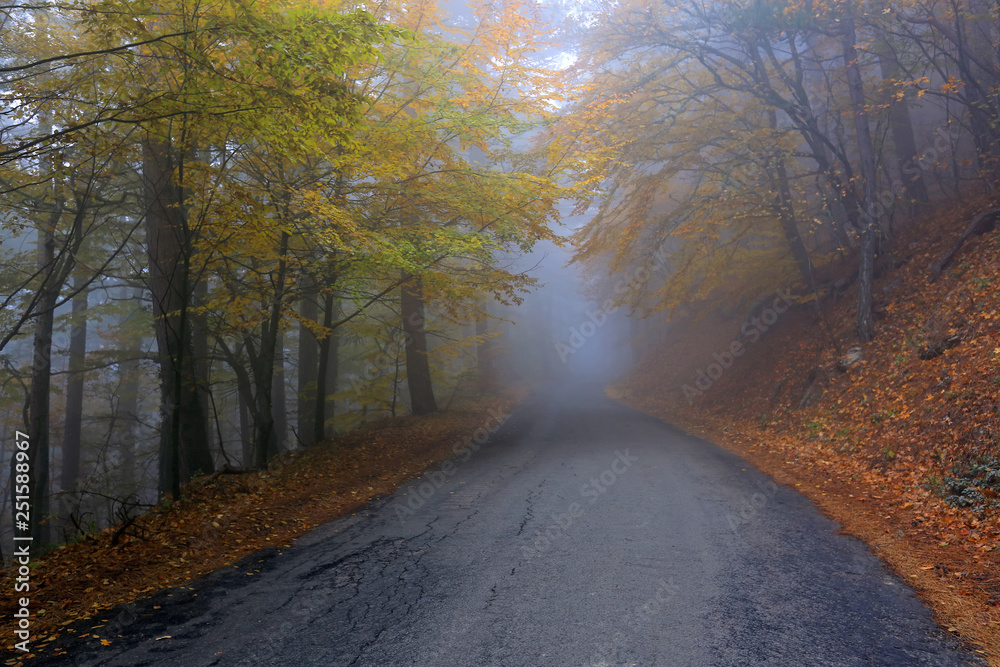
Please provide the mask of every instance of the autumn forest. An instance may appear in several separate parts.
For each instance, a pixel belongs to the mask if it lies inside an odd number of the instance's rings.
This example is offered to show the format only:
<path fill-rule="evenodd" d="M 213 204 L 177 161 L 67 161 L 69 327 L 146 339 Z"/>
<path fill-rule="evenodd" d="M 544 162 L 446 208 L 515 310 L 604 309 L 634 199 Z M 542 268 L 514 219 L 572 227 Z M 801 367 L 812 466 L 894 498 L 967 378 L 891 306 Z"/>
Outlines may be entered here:
<path fill-rule="evenodd" d="M 465 5 L 428 0 L 348 4 L 319 0 L 97 1 L 4 5 L 0 38 L 0 427 L 4 480 L 0 534 L 30 533 L 36 552 L 73 541 L 182 494 L 198 476 L 266 469 L 274 458 L 388 416 L 435 414 L 458 399 L 551 380 L 598 347 L 582 345 L 581 322 L 616 321 L 637 347 L 672 320 L 717 312 L 746 313 L 763 297 L 785 288 L 795 303 L 821 312 L 833 301 L 851 299 L 855 342 L 863 345 L 879 338 L 873 284 L 905 260 L 893 241 L 927 208 L 990 194 L 1000 169 L 1000 21 L 996 4 L 978 0 L 750 0 L 571 2 L 476 0 Z M 521 317 L 530 295 L 558 282 L 537 268 L 543 249 L 582 278 L 580 307 L 553 302 Z M 15 526 L 16 440 L 26 442 L 31 523 Z"/>

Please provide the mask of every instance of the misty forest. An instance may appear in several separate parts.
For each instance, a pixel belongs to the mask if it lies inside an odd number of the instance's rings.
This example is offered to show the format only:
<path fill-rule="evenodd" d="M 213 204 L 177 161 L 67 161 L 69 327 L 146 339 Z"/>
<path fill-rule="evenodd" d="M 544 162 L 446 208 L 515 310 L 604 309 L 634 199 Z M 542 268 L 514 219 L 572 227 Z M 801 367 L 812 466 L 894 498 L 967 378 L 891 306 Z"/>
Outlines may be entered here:
<path fill-rule="evenodd" d="M 338 2 L 331 0 L 85 0 L 5 4 L 0 10 L 0 468 L 0 555 L 11 564 L 15 535 L 30 536 L 32 558 L 111 533 L 115 541 L 156 542 L 156 531 L 134 530 L 139 517 L 182 503 L 210 483 L 238 484 L 321 445 L 348 452 L 338 439 L 398 422 L 417 432 L 425 422 L 564 385 L 604 384 L 644 366 L 655 374 L 652 351 L 674 332 L 725 317 L 747 322 L 738 341 L 704 351 L 725 369 L 768 329 L 767 308 L 794 309 L 816 324 L 818 344 L 849 366 L 886 337 L 881 283 L 911 266 L 915 221 L 976 201 L 986 204 L 941 238 L 952 252 L 938 261 L 931 282 L 994 223 L 993 195 L 1000 170 L 1000 20 L 997 3 L 981 0 L 513 0 Z M 699 400 L 716 378 L 689 375 L 670 388 L 684 406 Z M 30 497 L 30 521 L 17 519 L 24 497 Z M 938 357 L 956 342 L 944 335 Z"/>

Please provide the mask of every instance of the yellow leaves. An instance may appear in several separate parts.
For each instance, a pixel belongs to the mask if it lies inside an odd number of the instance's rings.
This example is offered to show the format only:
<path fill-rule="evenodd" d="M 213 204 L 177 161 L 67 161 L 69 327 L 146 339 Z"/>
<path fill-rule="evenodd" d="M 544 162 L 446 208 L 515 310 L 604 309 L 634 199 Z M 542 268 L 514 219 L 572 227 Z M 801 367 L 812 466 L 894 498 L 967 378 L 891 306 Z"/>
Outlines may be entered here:
<path fill-rule="evenodd" d="M 963 83 L 952 74 L 947 81 L 941 84 L 940 90 L 944 93 L 955 93 L 959 91 Z"/>

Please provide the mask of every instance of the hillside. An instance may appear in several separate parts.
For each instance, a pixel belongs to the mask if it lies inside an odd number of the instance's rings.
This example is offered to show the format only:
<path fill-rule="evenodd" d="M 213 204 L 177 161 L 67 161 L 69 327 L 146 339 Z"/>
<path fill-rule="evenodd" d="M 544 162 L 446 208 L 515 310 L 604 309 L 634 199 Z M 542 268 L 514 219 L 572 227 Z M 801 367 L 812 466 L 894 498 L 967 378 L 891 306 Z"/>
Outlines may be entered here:
<path fill-rule="evenodd" d="M 608 390 L 613 396 L 730 448 L 779 481 L 799 489 L 849 532 L 865 541 L 932 606 L 942 626 L 974 644 L 995 665 L 1000 665 L 1000 352 L 1000 232 L 971 237 L 935 283 L 928 266 L 948 252 L 976 214 L 995 207 L 995 203 L 982 200 L 930 213 L 910 225 L 895 242 L 892 263 L 898 266 L 876 279 L 876 341 L 859 346 L 854 331 L 855 294 L 850 290 L 835 301 L 826 300 L 823 318 L 806 302 L 783 311 L 784 302 L 740 335 L 744 317 L 727 320 L 709 316 L 676 327 L 631 372 Z M 859 347 L 860 359 L 849 366 L 848 357 Z"/>

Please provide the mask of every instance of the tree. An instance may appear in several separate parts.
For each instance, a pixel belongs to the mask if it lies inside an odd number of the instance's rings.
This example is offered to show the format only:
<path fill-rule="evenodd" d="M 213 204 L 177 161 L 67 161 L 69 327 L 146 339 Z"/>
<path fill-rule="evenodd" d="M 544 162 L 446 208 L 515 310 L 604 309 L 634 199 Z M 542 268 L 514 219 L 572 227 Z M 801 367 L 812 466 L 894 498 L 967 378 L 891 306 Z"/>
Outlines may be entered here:
<path fill-rule="evenodd" d="M 98 167 L 95 160 L 89 160 L 90 173 L 68 173 L 62 164 L 48 154 L 39 161 L 39 168 L 30 175 L 37 181 L 25 188 L 31 195 L 30 208 L 36 217 L 36 238 L 37 270 L 32 277 L 36 290 L 14 330 L 33 318 L 34 324 L 30 391 L 28 401 L 29 483 L 32 508 L 28 525 L 24 530 L 32 536 L 32 551 L 37 553 L 46 548 L 49 541 L 50 487 L 50 420 L 53 330 L 56 310 L 63 285 L 73 271 L 85 233 L 85 221 L 93 204 L 92 198 L 98 179 Z M 40 132 L 49 133 L 56 120 L 54 109 L 40 117 Z M 43 41 L 48 41 L 47 16 L 42 22 Z M 81 277 L 75 286 L 79 291 L 85 290 L 85 280 Z M 62 244 L 56 240 L 62 230 L 66 232 Z M 9 341 L 16 332 L 11 332 L 4 341 Z M 42 84 L 50 82 L 42 78 Z"/>
<path fill-rule="evenodd" d="M 570 124 L 567 134 L 579 133 L 588 142 L 580 152 L 585 182 L 614 184 L 604 198 L 603 225 L 618 216 L 648 215 L 657 208 L 665 208 L 668 233 L 650 234 L 641 216 L 634 232 L 621 234 L 610 245 L 601 243 L 602 234 L 592 227 L 583 240 L 585 253 L 617 248 L 615 271 L 626 265 L 628 246 L 645 246 L 651 253 L 668 236 L 681 239 L 691 251 L 706 246 L 709 238 L 721 241 L 704 255 L 733 268 L 733 248 L 752 251 L 755 245 L 739 224 L 748 216 L 733 212 L 733 191 L 752 201 L 763 180 L 771 194 L 771 218 L 776 217 L 806 285 L 811 284 L 811 264 L 790 205 L 792 193 L 786 166 L 809 158 L 817 168 L 822 188 L 809 206 L 823 205 L 831 212 L 843 211 L 851 228 L 861 235 L 858 328 L 862 341 L 871 338 L 871 265 L 881 212 L 873 203 L 878 186 L 869 131 L 862 72 L 853 48 L 844 42 L 852 9 L 849 1 L 816 8 L 791 4 L 735 1 L 705 5 L 670 3 L 652 10 L 626 3 L 607 14 L 596 38 L 597 54 L 587 65 L 595 73 L 593 87 L 576 125 Z M 592 129 L 602 104 L 634 109 L 636 116 L 623 123 L 616 139 L 604 139 L 595 153 Z M 841 84 L 826 75 L 818 81 L 814 75 L 819 46 L 836 39 L 845 44 L 839 55 L 850 80 Z M 673 263 L 684 294 L 705 296 L 712 270 L 701 271 L 702 279 L 689 276 L 690 258 L 678 257 Z M 864 155 L 857 158 L 858 145 L 847 147 L 835 132 L 838 112 L 846 107 L 855 120 L 854 130 Z M 628 174 L 629 164 L 614 161 L 615 142 L 635 147 L 644 165 L 635 176 Z M 711 220 L 722 221 L 732 215 L 721 233 L 708 226 Z M 814 97 L 823 94 L 826 118 L 820 117 Z M 689 231 L 692 218 L 701 220 L 700 230 Z M 762 163 L 753 159 L 754 153 L 767 156 Z M 664 196 L 683 203 L 672 207 Z M 687 189 L 681 198 L 674 192 Z"/>
<path fill-rule="evenodd" d="M 419 384 L 416 410 L 433 410 L 432 391 L 434 350 L 421 346 L 420 310 L 432 305 L 447 317 L 468 318 L 467 309 L 486 291 L 511 302 L 533 281 L 527 276 L 502 270 L 497 256 L 510 248 L 525 249 L 540 238 L 556 238 L 548 225 L 558 217 L 554 203 L 561 192 L 554 173 L 536 173 L 536 163 L 507 149 L 514 137 L 552 118 L 553 107 L 537 95 L 542 89 L 552 98 L 553 75 L 530 60 L 539 40 L 536 28 L 529 19 L 535 10 L 516 1 L 473 6 L 472 15 L 447 25 L 432 2 L 412 6 L 385 5 L 387 19 L 413 31 L 416 37 L 402 48 L 387 48 L 373 67 L 360 71 L 352 88 L 366 103 L 364 124 L 352 153 L 347 151 L 325 197 L 315 197 L 312 218 L 329 219 L 342 204 L 354 227 L 356 243 L 339 243 L 335 267 L 325 272 L 326 286 L 346 304 L 343 316 L 324 323 L 328 342 L 333 329 L 347 328 L 377 307 L 401 307 L 396 326 L 408 333 L 407 381 Z M 316 396 L 318 423 L 324 386 Z M 323 367 L 323 336 L 320 332 L 320 363 Z"/>
<path fill-rule="evenodd" d="M 307 446 L 315 443 L 314 431 L 315 425 L 315 407 L 318 373 L 318 344 L 313 328 L 317 323 L 318 313 L 317 294 L 314 278 L 307 273 L 301 279 L 306 283 L 301 289 L 301 297 L 299 309 L 298 345 L 297 404 L 297 438 L 301 444 Z"/>
<path fill-rule="evenodd" d="M 214 467 L 208 442 L 208 422 L 198 390 L 206 378 L 200 377 L 193 344 L 191 307 L 196 289 L 196 279 L 191 266 L 196 233 L 187 214 L 184 188 L 174 174 L 183 174 L 186 157 L 172 146 L 169 139 L 150 136 L 143 146 L 143 180 L 147 200 L 146 233 L 150 269 L 149 286 L 153 301 L 153 313 L 156 326 L 161 386 L 160 492 L 179 499 L 181 485 L 197 473 L 211 473 Z"/>
<path fill-rule="evenodd" d="M 412 413 L 420 415 L 437 411 L 431 379 L 425 324 L 425 308 L 422 279 L 418 276 L 412 277 L 404 277 L 401 287 L 400 310 L 403 325 L 406 357 L 407 377 Z"/>
<path fill-rule="evenodd" d="M 910 109 L 910 101 L 913 96 L 908 94 L 908 83 L 904 77 L 898 58 L 886 36 L 882 34 L 876 43 L 876 51 L 879 67 L 887 97 L 889 123 L 893 141 L 895 157 L 907 198 L 911 204 L 911 211 L 917 211 L 930 200 L 922 171 L 913 172 L 908 166 L 915 164 L 918 155 Z"/>
<path fill-rule="evenodd" d="M 1000 62 L 993 46 L 996 42 L 996 17 L 989 4 L 978 0 L 957 1 L 921 0 L 887 5 L 881 11 L 868 14 L 869 22 L 887 39 L 898 45 L 896 51 L 915 54 L 907 58 L 895 58 L 904 80 L 918 88 L 918 94 L 940 99 L 949 107 L 961 108 L 966 114 L 954 114 L 953 120 L 964 126 L 975 145 L 979 176 L 989 188 L 995 179 L 1000 145 L 1000 101 L 996 95 L 1000 86 Z"/>
<path fill-rule="evenodd" d="M 844 13 L 840 18 L 840 25 L 844 61 L 846 69 L 852 109 L 863 188 L 861 224 L 861 242 L 859 264 L 857 329 L 860 342 L 869 342 L 874 336 L 874 321 L 872 311 L 872 297 L 876 236 L 880 233 L 877 194 L 876 158 L 867 115 L 864 84 L 859 63 L 854 18 L 851 7 L 846 7 Z"/>
<path fill-rule="evenodd" d="M 478 4 L 469 15 L 448 17 L 433 3 L 374 5 L 372 11 L 292 0 L 252 4 L 228 0 L 209 5 L 102 0 L 84 7 L 53 8 L 52 50 L 25 49 L 38 25 L 28 8 L 6 8 L 26 29 L 2 35 L 5 112 L 0 147 L 0 188 L 11 211 L 0 223 L 34 248 L 33 257 L 5 251 L 0 266 L 0 351 L 20 382 L 32 375 L 29 422 L 37 461 L 36 496 L 46 495 L 50 408 L 52 336 L 66 320 L 75 326 L 69 357 L 66 439 L 61 469 L 65 490 L 102 467 L 100 492 L 154 493 L 142 472 L 145 460 L 158 463 L 157 495 L 177 497 L 184 483 L 225 457 L 227 440 L 238 429 L 246 445 L 244 466 L 263 468 L 281 447 L 286 340 L 299 325 L 299 437 L 308 443 L 330 434 L 344 355 L 377 350 L 388 377 L 374 403 L 394 413 L 404 380 L 428 397 L 461 374 L 465 341 L 447 337 L 483 314 L 483 294 L 513 304 L 534 282 L 527 273 L 507 269 L 503 258 L 542 239 L 554 239 L 560 173 L 529 154 L 522 135 L 554 119 L 558 79 L 533 60 L 539 39 L 531 5 L 515 0 Z M 157 451 L 137 441 L 137 422 L 154 422 L 142 389 L 151 384 L 160 390 Z M 413 321 L 400 310 L 425 315 L 412 331 L 424 341 L 405 364 L 401 331 Z M 98 385 L 112 389 L 100 418 L 92 410 Z M 39 362 L 24 362 L 22 338 L 33 335 Z M 86 428 L 107 418 L 106 442 L 99 441 Z M 149 377 L 143 357 L 155 362 L 158 378 Z M 88 321 L 97 340 L 83 339 Z M 99 304 L 110 293 L 118 305 Z M 135 317 L 125 316 L 130 296 Z"/>
<path fill-rule="evenodd" d="M 89 273 L 79 265 L 73 273 L 73 289 L 76 293 L 72 301 L 72 311 L 64 430 L 62 448 L 62 466 L 59 489 L 66 494 L 75 490 L 79 477 L 82 442 L 83 400 L 84 396 L 87 342 L 87 315 L 89 291 L 84 287 Z M 61 508 L 61 515 L 68 516 L 72 502 L 64 502 L 67 507 Z"/>
<path fill-rule="evenodd" d="M 352 140 L 351 123 L 356 121 L 358 104 L 340 81 L 349 63 L 371 56 L 375 42 L 398 37 L 399 33 L 377 25 L 366 12 L 338 13 L 291 2 L 249 7 L 233 2 L 210 7 L 177 6 L 174 10 L 154 12 L 126 3 L 109 3 L 104 11 L 117 10 L 114 34 L 122 40 L 150 43 L 141 93 L 154 92 L 157 104 L 149 104 L 143 175 L 147 196 L 147 235 L 160 356 L 164 411 L 161 432 L 161 492 L 177 496 L 180 485 L 198 471 L 209 472 L 212 466 L 201 388 L 206 385 L 192 341 L 193 308 L 204 308 L 194 299 L 212 253 L 204 254 L 208 225 L 219 224 L 218 213 L 231 214 L 240 190 L 235 184 L 243 165 L 237 160 L 204 161 L 202 148 L 229 142 L 261 146 L 281 163 L 305 159 L 310 152 Z M 264 298 L 270 305 L 258 346 L 245 336 L 243 343 L 255 382 L 255 465 L 263 465 L 274 428 L 271 395 L 277 341 L 284 301 L 285 259 L 279 256 L 277 290 Z M 287 248 L 288 233 L 280 232 L 279 255 Z M 153 42 L 153 36 L 165 33 L 179 35 L 171 40 Z M 281 203 L 262 201 L 264 209 Z"/>

